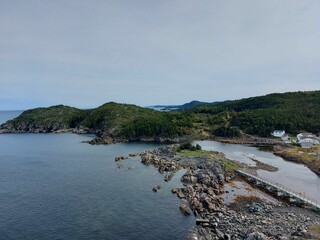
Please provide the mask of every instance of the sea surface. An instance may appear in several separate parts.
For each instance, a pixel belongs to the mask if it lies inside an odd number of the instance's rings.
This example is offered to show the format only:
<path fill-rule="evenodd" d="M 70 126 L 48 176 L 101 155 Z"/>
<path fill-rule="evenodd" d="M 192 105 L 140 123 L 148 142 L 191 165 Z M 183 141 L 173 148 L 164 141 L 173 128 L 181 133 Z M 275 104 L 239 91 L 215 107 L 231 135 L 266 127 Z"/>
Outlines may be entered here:
<path fill-rule="evenodd" d="M 149 149 L 159 147 L 159 144 L 134 143 L 128 143 L 105 145 L 91 145 L 82 142 L 92 138 L 92 135 L 60 134 L 4 134 L 0 135 L 0 239 L 12 240 L 17 239 L 35 240 L 46 239 L 153 239 L 186 239 L 189 231 L 195 224 L 194 216 L 184 217 L 179 210 L 179 205 L 183 202 L 170 192 L 171 188 L 182 186 L 180 178 L 185 171 L 179 171 L 169 183 L 163 181 L 163 176 L 154 167 L 141 165 L 139 157 L 118 162 L 114 161 L 115 156 L 136 153 Z M 263 177 L 282 184 L 313 199 L 320 199 L 320 178 L 303 165 L 285 161 L 269 152 L 261 151 L 257 148 L 239 145 L 225 144 L 209 141 L 197 142 L 206 150 L 223 151 L 229 158 L 250 164 L 255 165 L 250 159 L 250 156 L 279 168 L 278 172 L 273 173 L 259 170 L 258 174 Z M 0 123 L 17 116 L 22 111 L 0 111 Z M 161 191 L 155 194 L 151 188 L 161 184 Z"/>
<path fill-rule="evenodd" d="M 171 193 L 171 188 L 182 186 L 180 180 L 183 171 L 178 172 L 170 183 L 163 182 L 163 176 L 152 166 L 148 167 L 141 164 L 139 157 L 129 159 L 118 163 L 114 161 L 115 156 L 139 152 L 160 146 L 156 144 L 137 143 L 104 145 L 91 145 L 81 142 L 94 137 L 89 135 L 63 134 L 24 134 L 0 134 L 0 239 L 10 240 L 15 239 L 33 240 L 42 239 L 143 239 L 186 239 L 189 230 L 193 227 L 195 220 L 193 216 L 185 217 L 180 213 L 179 206 L 182 201 Z M 14 117 L 21 112 L 0 112 L 0 118 L 2 122 Z M 152 192 L 152 187 L 162 185 L 161 190 L 157 193 Z"/>

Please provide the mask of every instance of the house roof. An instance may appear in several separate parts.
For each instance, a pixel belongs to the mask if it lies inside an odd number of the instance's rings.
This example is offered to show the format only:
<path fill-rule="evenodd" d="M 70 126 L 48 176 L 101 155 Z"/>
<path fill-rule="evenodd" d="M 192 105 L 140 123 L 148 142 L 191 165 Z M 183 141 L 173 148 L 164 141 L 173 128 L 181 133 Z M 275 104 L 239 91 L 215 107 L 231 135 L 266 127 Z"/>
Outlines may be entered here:
<path fill-rule="evenodd" d="M 316 136 L 314 134 L 305 132 L 303 133 L 301 133 L 296 136 L 300 136 L 306 138 L 315 138 Z"/>

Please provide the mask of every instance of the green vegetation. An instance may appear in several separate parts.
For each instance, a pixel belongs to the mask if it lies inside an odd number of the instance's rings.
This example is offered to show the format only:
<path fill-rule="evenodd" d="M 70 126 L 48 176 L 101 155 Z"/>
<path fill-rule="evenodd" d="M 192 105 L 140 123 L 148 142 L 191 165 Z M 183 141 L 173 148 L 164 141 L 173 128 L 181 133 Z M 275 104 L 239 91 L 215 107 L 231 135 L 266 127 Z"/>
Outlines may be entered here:
<path fill-rule="evenodd" d="M 212 155 L 212 154 L 209 153 L 211 152 L 200 150 L 193 150 L 195 151 L 188 150 L 184 150 L 180 152 L 178 152 L 178 156 L 185 157 L 197 156 L 210 157 L 211 159 Z"/>
<path fill-rule="evenodd" d="M 238 128 L 234 127 L 226 126 L 221 126 L 217 128 L 213 131 L 213 133 L 215 136 L 224 137 L 240 137 L 241 135 L 241 134 Z"/>
<path fill-rule="evenodd" d="M 95 109 L 87 110 L 82 110 L 61 105 L 45 108 L 39 108 L 26 111 L 16 118 L 1 126 L 2 128 L 13 129 L 14 131 L 45 132 L 50 132 L 63 129 L 74 128 L 86 129 L 90 132 L 99 134 L 101 135 L 105 133 L 115 138 L 125 138 L 134 140 L 138 138 L 147 137 L 159 137 L 170 138 L 182 135 L 188 133 L 192 127 L 191 116 L 183 114 L 161 112 L 150 109 L 142 108 L 134 105 L 124 104 L 119 104 L 111 102 L 103 105 Z"/>
<path fill-rule="evenodd" d="M 241 164 L 231 160 L 227 159 L 219 159 L 220 163 L 221 162 L 225 165 L 225 169 L 228 171 L 233 172 L 234 170 L 242 168 Z"/>
<path fill-rule="evenodd" d="M 178 156 L 183 157 L 192 157 L 196 156 L 203 157 L 208 157 L 216 160 L 224 164 L 226 170 L 232 172 L 237 169 L 239 169 L 242 167 L 241 164 L 231 160 L 227 159 L 223 157 L 217 157 L 217 154 L 213 153 L 214 152 L 199 150 L 182 150 L 184 151 L 178 152 Z"/>
<path fill-rule="evenodd" d="M 311 92 L 296 92 L 280 94 L 271 94 L 264 96 L 224 102 L 213 105 L 206 105 L 193 108 L 190 112 L 206 116 L 203 118 L 212 129 L 225 126 L 225 130 L 229 127 L 237 127 L 246 133 L 254 135 L 264 136 L 270 136 L 270 132 L 277 129 L 283 129 L 287 132 L 295 134 L 303 130 L 315 133 L 320 133 L 320 91 L 313 91 Z"/>
<path fill-rule="evenodd" d="M 61 105 L 45 108 L 37 108 L 23 112 L 19 117 L 4 124 L 0 128 L 10 131 L 49 132 L 71 128 L 85 129 L 89 132 L 95 133 L 99 136 L 109 136 L 121 139 L 136 140 L 144 138 L 172 138 L 185 135 L 197 137 L 209 137 L 214 136 L 238 138 L 244 133 L 261 136 L 270 136 L 270 132 L 277 129 L 282 129 L 289 133 L 294 134 L 304 130 L 314 133 L 320 133 L 320 90 L 311 92 L 298 92 L 279 94 L 275 94 L 232 101 L 200 105 L 184 110 L 161 112 L 128 104 L 107 103 L 95 109 L 83 110 Z"/>
<path fill-rule="evenodd" d="M 197 151 L 201 150 L 201 146 L 198 144 L 194 145 L 196 146 L 192 145 L 189 141 L 188 143 L 184 143 L 179 145 L 178 150 L 180 151 L 184 150 Z"/>
<path fill-rule="evenodd" d="M 320 239 L 320 225 L 313 225 L 315 226 L 311 226 L 309 229 L 309 231 L 313 236 L 314 237 L 316 238 L 314 239 Z"/>
<path fill-rule="evenodd" d="M 82 110 L 62 105 L 53 106 L 48 108 L 38 108 L 25 111 L 20 116 L 13 120 L 6 122 L 15 129 L 24 130 L 28 131 L 28 129 L 36 128 L 40 128 L 45 129 L 49 131 L 52 130 L 56 130 L 68 128 L 71 128 L 78 124 L 82 119 Z"/>

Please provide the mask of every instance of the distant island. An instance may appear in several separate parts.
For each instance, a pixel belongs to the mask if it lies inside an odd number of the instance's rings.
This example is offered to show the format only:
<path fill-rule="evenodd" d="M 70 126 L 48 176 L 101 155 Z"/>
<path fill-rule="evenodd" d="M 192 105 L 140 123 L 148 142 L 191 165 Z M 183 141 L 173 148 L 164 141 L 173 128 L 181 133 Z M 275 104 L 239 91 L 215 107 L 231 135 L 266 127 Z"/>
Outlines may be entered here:
<path fill-rule="evenodd" d="M 213 105 L 218 103 L 220 102 L 213 102 L 211 103 L 198 101 L 196 100 L 192 100 L 194 101 L 180 105 L 161 105 L 147 106 L 147 108 L 163 111 L 178 110 L 185 110 L 189 108 L 195 107 L 200 105 L 204 105 L 208 104 Z"/>

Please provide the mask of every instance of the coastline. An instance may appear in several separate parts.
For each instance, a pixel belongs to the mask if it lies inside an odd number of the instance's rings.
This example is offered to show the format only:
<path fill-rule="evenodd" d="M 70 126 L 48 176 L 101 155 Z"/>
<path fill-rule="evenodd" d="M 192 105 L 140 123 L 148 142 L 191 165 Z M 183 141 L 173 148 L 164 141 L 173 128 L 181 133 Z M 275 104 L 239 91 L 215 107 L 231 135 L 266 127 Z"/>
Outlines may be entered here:
<path fill-rule="evenodd" d="M 205 165 L 192 165 L 191 163 L 199 160 L 206 161 L 209 159 L 202 156 L 193 157 L 192 155 L 186 156 L 175 151 L 161 151 L 156 150 L 148 152 L 146 164 L 155 166 L 163 176 L 163 182 L 169 181 L 177 168 L 181 167 L 191 171 L 185 176 L 183 182 L 186 186 L 172 191 L 186 205 L 181 205 L 182 214 L 194 214 L 192 207 L 189 202 L 189 198 L 198 209 L 197 212 L 199 219 L 207 219 L 194 228 L 190 233 L 191 239 L 199 239 L 204 236 L 210 237 L 217 236 L 229 239 L 233 236 L 238 236 L 238 239 L 246 239 L 250 236 L 257 235 L 263 236 L 261 239 L 267 239 L 265 236 L 274 239 L 278 239 L 285 234 L 293 236 L 301 234 L 309 234 L 308 229 L 316 222 L 320 222 L 316 215 L 306 210 L 285 205 L 274 205 L 264 202 L 250 196 L 246 198 L 239 198 L 237 202 L 230 206 L 226 206 L 221 200 L 224 191 L 219 181 L 219 174 L 223 173 L 225 182 L 232 182 L 237 179 L 233 174 L 232 169 L 226 169 L 227 165 L 221 164 L 221 160 L 226 160 L 223 153 L 213 152 L 208 152 L 213 156 L 215 161 L 212 162 L 212 169 L 210 174 L 201 171 L 209 168 Z M 158 190 L 158 186 L 155 186 L 155 195 Z M 216 169 L 222 168 L 222 172 Z M 205 181 L 210 179 L 211 183 Z M 280 230 L 275 227 L 280 226 Z M 214 180 L 214 185 L 212 184 L 212 180 Z M 202 178 L 198 178 L 199 174 Z M 162 191 L 161 186 L 159 191 Z"/>
<path fill-rule="evenodd" d="M 309 169 L 319 176 L 320 176 L 320 164 L 318 161 L 300 157 L 300 155 L 287 150 L 295 147 L 290 144 L 285 143 L 276 139 L 256 137 L 247 135 L 241 138 L 230 138 L 209 136 L 193 135 L 185 135 L 172 137 L 158 136 L 142 136 L 133 138 L 120 136 L 107 132 L 102 133 L 92 129 L 84 128 L 65 128 L 64 126 L 58 125 L 52 128 L 47 129 L 41 128 L 34 128 L 21 130 L 17 130 L 9 127 L 3 128 L 4 124 L 0 130 L 0 134 L 23 133 L 51 133 L 58 134 L 63 133 L 86 134 L 94 134 L 95 136 L 93 139 L 85 142 L 93 145 L 100 144 L 111 144 L 129 142 L 136 142 L 134 141 L 143 142 L 166 143 L 180 143 L 185 142 L 200 141 L 204 140 L 213 141 L 229 144 L 233 144 L 248 145 L 256 147 L 271 147 L 271 152 L 275 155 L 281 157 L 285 160 L 306 165 Z"/>
<path fill-rule="evenodd" d="M 320 224 L 320 216 L 316 213 L 309 210 L 291 206 L 283 202 L 277 201 L 273 203 L 263 200 L 254 194 L 246 196 L 237 196 L 232 204 L 224 204 L 224 195 L 227 191 L 223 190 L 225 184 L 233 185 L 242 179 L 234 175 L 234 169 L 244 167 L 239 165 L 233 168 L 226 163 L 231 160 L 227 159 L 223 153 L 211 151 L 177 151 L 176 145 L 164 147 L 153 150 L 150 150 L 140 153 L 141 163 L 145 165 L 151 165 L 158 168 L 159 174 L 164 175 L 163 182 L 170 181 L 178 170 L 185 169 L 185 173 L 181 178 L 184 187 L 180 188 L 174 188 L 170 191 L 182 200 L 179 207 L 181 214 L 188 216 L 192 214 L 196 216 L 196 220 L 194 228 L 190 230 L 189 239 L 287 239 L 296 236 L 309 237 L 313 238 L 312 232 L 308 229 L 312 229 L 316 224 Z M 137 153 L 130 156 L 119 156 L 115 158 L 116 163 L 121 165 L 120 161 L 130 161 L 131 157 L 137 156 Z M 155 193 L 162 190 L 161 183 L 152 189 Z"/>

